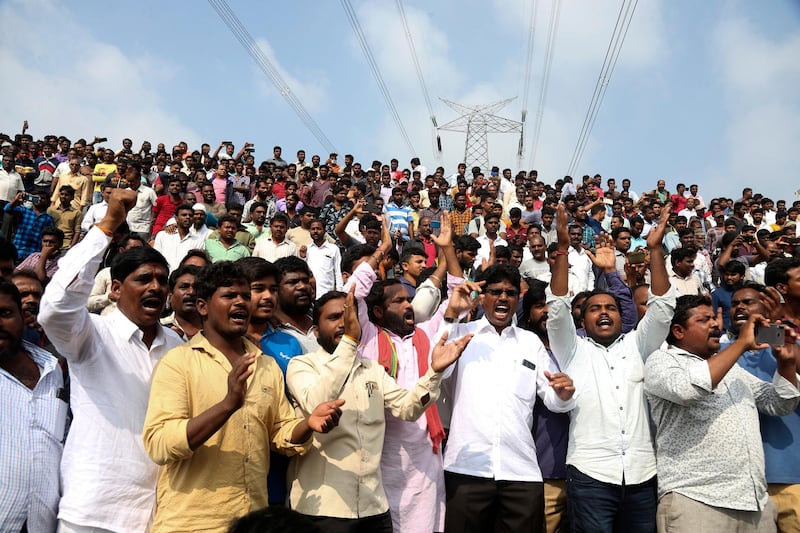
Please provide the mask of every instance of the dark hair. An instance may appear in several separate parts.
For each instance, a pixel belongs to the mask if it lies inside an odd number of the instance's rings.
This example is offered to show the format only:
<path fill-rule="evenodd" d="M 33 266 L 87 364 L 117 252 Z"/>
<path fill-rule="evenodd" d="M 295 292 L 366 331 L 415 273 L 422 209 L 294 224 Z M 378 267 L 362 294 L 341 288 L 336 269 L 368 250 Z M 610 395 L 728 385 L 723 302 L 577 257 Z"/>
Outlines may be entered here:
<path fill-rule="evenodd" d="M 184 203 L 177 206 L 174 213 L 177 216 L 180 211 L 189 211 L 193 213 L 194 211 L 193 206 L 189 204 Z"/>
<path fill-rule="evenodd" d="M 516 207 L 514 207 L 509 210 L 509 216 L 512 217 L 521 217 L 521 212 L 520 208 Z"/>
<path fill-rule="evenodd" d="M 530 329 L 528 319 L 531 308 L 535 305 L 543 303 L 546 301 L 546 294 L 545 290 L 548 284 L 538 279 L 526 279 L 526 283 L 528 284 L 528 288 L 522 300 L 522 319 L 519 325 L 524 329 Z"/>
<path fill-rule="evenodd" d="M 478 252 L 480 249 L 480 243 L 473 237 L 469 235 L 464 235 L 456 237 L 454 244 L 454 249 L 457 251 L 463 251 Z"/>
<path fill-rule="evenodd" d="M 792 257 L 790 258 L 779 258 L 771 261 L 767 264 L 764 276 L 766 286 L 774 287 L 780 283 L 784 284 L 788 283 L 788 271 L 800 267 L 800 257 Z"/>
<path fill-rule="evenodd" d="M 234 521 L 227 533 L 320 533 L 318 526 L 305 516 L 297 512 L 282 506 L 271 506 L 252 512 Z"/>
<path fill-rule="evenodd" d="M 390 286 L 401 285 L 400 281 L 396 279 L 388 279 L 386 280 L 376 281 L 371 288 L 369 293 L 364 299 L 367 306 L 369 319 L 374 323 L 378 323 L 374 314 L 373 309 L 374 306 L 383 306 L 385 299 L 385 288 Z"/>
<path fill-rule="evenodd" d="M 250 284 L 256 280 L 272 277 L 277 281 L 281 278 L 281 274 L 277 267 L 272 263 L 261 257 L 250 256 L 241 258 L 235 262 L 241 266 Z"/>
<path fill-rule="evenodd" d="M 198 257 L 203 259 L 207 264 L 211 264 L 211 260 L 208 254 L 205 250 L 199 249 L 190 249 L 181 261 L 179 266 L 183 266 L 189 258 L 194 257 Z"/>
<path fill-rule="evenodd" d="M 13 282 L 9 280 L 4 278 L 0 278 L 0 294 L 4 294 L 8 296 L 13 300 L 17 307 L 20 312 L 22 308 L 21 297 L 19 290 Z"/>
<path fill-rule="evenodd" d="M 59 187 L 59 192 L 65 192 L 70 193 L 74 195 L 75 193 L 75 189 L 70 185 L 63 185 Z"/>
<path fill-rule="evenodd" d="M 173 291 L 178 278 L 188 274 L 192 275 L 196 277 L 199 271 L 200 271 L 200 267 L 193 265 L 181 265 L 174 271 L 169 275 L 168 284 L 170 293 Z"/>
<path fill-rule="evenodd" d="M 485 281 L 484 288 L 488 287 L 490 285 L 504 281 L 511 283 L 519 292 L 521 283 L 521 277 L 518 269 L 508 264 L 502 265 L 495 264 L 479 274 L 476 281 Z"/>
<path fill-rule="evenodd" d="M 491 219 L 496 219 L 499 221 L 501 217 L 500 216 L 499 214 L 494 212 L 489 212 L 491 213 L 484 214 L 484 222 L 488 222 Z"/>
<path fill-rule="evenodd" d="M 256 201 L 250 205 L 249 213 L 250 211 L 251 215 L 255 208 L 262 207 L 266 210 L 268 209 L 266 202 Z"/>
<path fill-rule="evenodd" d="M 333 299 L 346 298 L 347 294 L 343 292 L 333 290 L 335 291 L 330 291 L 324 294 L 316 300 L 313 306 L 312 317 L 312 322 L 314 326 L 318 325 L 322 308 L 326 303 Z"/>
<path fill-rule="evenodd" d="M 241 265 L 235 262 L 229 261 L 220 261 L 206 266 L 201 269 L 197 275 L 195 288 L 196 292 L 196 297 L 205 301 L 209 301 L 216 290 L 222 287 L 231 287 L 236 283 L 241 281 L 249 284 L 248 279 Z"/>
<path fill-rule="evenodd" d="M 744 276 L 746 271 L 746 267 L 743 262 L 737 261 L 729 261 L 722 269 L 723 273 L 727 273 L 738 274 Z"/>
<path fill-rule="evenodd" d="M 309 213 L 316 216 L 318 211 L 314 208 L 310 206 L 304 205 L 298 212 L 300 216 L 302 216 Z M 253 208 L 256 205 L 254 203 L 251 207 L 251 213 Z"/>
<path fill-rule="evenodd" d="M 63 243 L 65 237 L 64 232 L 60 229 L 56 227 L 52 226 L 48 226 L 43 229 L 41 233 L 42 238 L 46 236 L 53 236 L 57 239 Z"/>
<path fill-rule="evenodd" d="M 141 266 L 147 264 L 155 264 L 161 266 L 168 272 L 170 268 L 168 262 L 162 254 L 150 246 L 136 247 L 116 256 L 112 261 L 110 273 L 111 273 L 111 279 L 123 282 L 127 277 Z"/>
<path fill-rule="evenodd" d="M 280 282 L 284 274 L 299 272 L 307 274 L 311 278 L 313 275 L 307 263 L 298 257 L 294 256 L 289 256 L 278 259 L 274 264 L 280 273 L 280 277 L 276 281 Z"/>
<path fill-rule="evenodd" d="M 504 259 L 511 260 L 511 251 L 509 247 L 504 245 L 495 246 L 495 259 Z"/>
<path fill-rule="evenodd" d="M 692 256 L 696 255 L 697 251 L 695 248 L 685 247 L 675 248 L 670 254 L 670 260 L 673 267 L 679 262 Z"/>
<path fill-rule="evenodd" d="M 375 253 L 376 249 L 372 246 L 367 244 L 358 244 L 358 245 L 347 248 L 342 256 L 341 265 L 341 271 L 352 275 L 353 269 L 353 264 L 361 258 L 370 256 Z"/>
<path fill-rule="evenodd" d="M 672 326 L 677 325 L 685 327 L 687 323 L 692 309 L 702 306 L 712 306 L 712 302 L 707 296 L 699 295 L 684 295 L 677 298 L 674 314 L 670 325 L 670 329 L 666 339 L 669 344 L 674 344 L 675 339 L 672 333 Z"/>
<path fill-rule="evenodd" d="M 270 225 L 275 222 L 282 222 L 288 227 L 290 222 L 289 218 L 285 213 L 281 212 L 277 212 L 272 218 L 270 221 Z"/>
<path fill-rule="evenodd" d="M 613 240 L 617 239 L 621 233 L 626 233 L 631 234 L 631 229 L 623 226 L 621 226 L 616 228 L 611 231 L 611 236 Z"/>
<path fill-rule="evenodd" d="M 411 245 L 407 245 L 403 248 L 403 252 L 400 258 L 400 263 L 406 262 L 410 260 L 412 256 L 421 256 L 427 258 L 427 254 L 422 246 L 420 246 L 413 244 L 409 244 Z"/>
<path fill-rule="evenodd" d="M 229 222 L 233 224 L 238 227 L 237 221 L 235 216 L 227 214 L 223 215 L 218 218 L 218 227 L 222 228 L 221 227 L 224 222 Z"/>

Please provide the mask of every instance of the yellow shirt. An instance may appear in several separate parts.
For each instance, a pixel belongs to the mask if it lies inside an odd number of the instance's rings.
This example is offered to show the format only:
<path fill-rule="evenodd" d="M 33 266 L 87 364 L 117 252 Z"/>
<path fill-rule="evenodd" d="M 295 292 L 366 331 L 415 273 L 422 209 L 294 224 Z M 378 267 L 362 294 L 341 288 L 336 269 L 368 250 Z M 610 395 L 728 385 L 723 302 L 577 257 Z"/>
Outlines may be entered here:
<path fill-rule="evenodd" d="M 101 192 L 101 185 L 105 180 L 108 175 L 112 172 L 117 172 L 117 168 L 116 164 L 99 163 L 95 165 L 93 173 L 92 180 L 94 184 L 94 192 Z"/>
<path fill-rule="evenodd" d="M 70 173 L 60 175 L 58 179 L 51 197 L 51 204 L 56 205 L 59 201 L 59 190 L 61 186 L 69 185 L 74 189 L 75 193 L 72 203 L 73 208 L 80 210 L 84 207 L 92 204 L 92 183 L 87 177 L 81 174 Z"/>
<path fill-rule="evenodd" d="M 232 519 L 267 506 L 267 477 L 270 449 L 290 455 L 303 452 L 310 447 L 311 439 L 303 444 L 291 444 L 291 432 L 300 422 L 285 395 L 283 375 L 271 357 L 257 357 L 254 372 L 247 380 L 248 387 L 244 405 L 231 416 L 221 429 L 194 451 L 190 449 L 186 432 L 188 421 L 223 400 L 227 392 L 227 379 L 232 367 L 227 358 L 209 343 L 201 331 L 190 341 L 169 351 L 160 361 L 153 374 L 149 403 L 143 433 L 144 447 L 150 458 L 162 466 L 159 476 L 153 532 L 180 531 L 227 531 Z M 248 352 L 262 353 L 253 343 L 243 339 Z"/>
<path fill-rule="evenodd" d="M 345 335 L 332 355 L 320 348 L 316 352 L 292 358 L 288 365 L 287 382 L 292 396 L 306 414 L 321 402 L 345 398 L 339 425 L 327 434 L 314 434 L 312 449 L 306 454 L 293 460 L 289 468 L 290 506 L 302 514 L 352 519 L 373 516 L 386 512 L 389 508 L 383 487 L 380 468 L 385 428 L 385 411 L 402 420 L 417 420 L 438 397 L 441 374 L 428 369 L 411 390 L 404 389 L 375 361 L 357 357 L 357 344 Z"/>

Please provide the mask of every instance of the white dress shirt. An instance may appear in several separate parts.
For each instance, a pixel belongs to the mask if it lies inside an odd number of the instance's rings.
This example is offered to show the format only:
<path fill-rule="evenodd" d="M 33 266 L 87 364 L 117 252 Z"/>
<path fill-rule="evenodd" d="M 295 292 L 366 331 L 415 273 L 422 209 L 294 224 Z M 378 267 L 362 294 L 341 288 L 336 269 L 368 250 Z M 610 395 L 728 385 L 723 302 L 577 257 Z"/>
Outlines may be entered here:
<path fill-rule="evenodd" d="M 3 422 L 3 429 L 0 435 L 0 531 L 18 532 L 26 522 L 28 532 L 54 531 L 56 527 L 60 484 L 59 467 L 62 454 L 68 405 L 66 399 L 59 396 L 63 391 L 63 373 L 55 357 L 48 352 L 23 340 L 23 348 L 40 369 L 40 379 L 32 391 L 4 368 L 0 368 L 0 418 Z"/>
<path fill-rule="evenodd" d="M 101 202 L 90 206 L 85 214 L 81 224 L 81 230 L 87 233 L 92 226 L 100 221 L 105 217 L 108 207 L 108 203 L 104 200 Z"/>
<path fill-rule="evenodd" d="M 4 200 L 7 202 L 13 201 L 17 193 L 25 191 L 24 185 L 21 176 L 15 171 L 8 172 L 4 169 L 0 168 L 0 200 Z"/>
<path fill-rule="evenodd" d="M 312 242 L 307 248 L 307 252 L 306 261 L 314 276 L 316 283 L 316 299 L 330 291 L 342 289 L 343 283 L 341 269 L 341 253 L 337 245 L 324 241 L 322 246 L 318 246 Z"/>
<path fill-rule="evenodd" d="M 556 297 L 548 290 L 548 317 L 547 326 L 551 349 L 563 371 L 572 377 L 577 393 L 576 408 L 571 413 L 567 462 L 585 474 L 601 482 L 621 485 L 624 478 L 626 484 L 638 484 L 650 480 L 656 473 L 655 454 L 644 390 L 644 360 L 660 346 L 666 338 L 675 307 L 675 291 L 671 288 L 664 296 L 649 295 L 647 311 L 636 330 L 622 335 L 607 348 L 588 338 L 577 337 L 568 296 Z"/>
<path fill-rule="evenodd" d="M 572 296 L 584 291 L 595 289 L 595 277 L 591 260 L 583 249 L 577 250 L 571 245 L 568 253 L 569 271 L 569 289 Z"/>
<path fill-rule="evenodd" d="M 285 257 L 294 256 L 298 256 L 298 248 L 292 241 L 285 239 L 280 243 L 276 244 L 272 238 L 257 240 L 252 255 L 256 257 L 261 257 L 273 263 L 278 259 Z"/>
<path fill-rule="evenodd" d="M 445 371 L 444 377 L 451 407 L 450 429 L 444 460 L 444 470 L 484 478 L 509 481 L 542 481 L 532 434 L 533 408 L 538 395 L 552 412 L 567 412 L 575 406 L 575 400 L 564 401 L 557 396 L 544 374 L 545 370 L 556 372 L 543 344 L 534 333 L 509 325 L 499 334 L 485 316 L 478 320 L 464 324 L 442 323 L 434 345 L 445 331 L 449 331 L 449 340 L 455 340 L 471 333 L 475 334 L 457 362 Z"/>
<path fill-rule="evenodd" d="M 142 433 L 148 401 L 150 382 L 155 365 L 168 350 L 183 342 L 172 330 L 160 328 L 149 350 L 142 340 L 142 331 L 119 310 L 102 317 L 89 313 L 85 306 L 99 265 L 111 239 L 96 226 L 60 260 L 58 272 L 53 276 L 42 299 L 39 321 L 56 348 L 69 362 L 71 378 L 71 402 L 74 418 L 65 446 L 61 466 L 63 489 L 58 518 L 77 525 L 119 531 L 147 531 L 154 508 L 158 466 L 145 454 Z"/>
<path fill-rule="evenodd" d="M 170 268 L 170 273 L 176 270 L 187 253 L 193 249 L 205 250 L 205 239 L 198 234 L 189 230 L 183 238 L 177 231 L 171 234 L 162 230 L 156 236 L 153 244 L 153 248 L 161 253 L 168 261 Z"/>
<path fill-rule="evenodd" d="M 474 270 L 480 268 L 484 259 L 488 261 L 491 253 L 491 248 L 490 244 L 492 241 L 486 234 L 480 236 L 476 239 L 480 245 L 480 248 L 477 253 L 473 266 Z M 507 246 L 507 242 L 498 235 L 493 242 L 495 247 L 500 246 Z"/>
<path fill-rule="evenodd" d="M 157 196 L 153 189 L 141 184 L 137 190 L 137 200 L 135 206 L 127 213 L 127 222 L 131 232 L 144 233 L 150 233 L 151 229 L 152 211 L 156 202 Z"/>

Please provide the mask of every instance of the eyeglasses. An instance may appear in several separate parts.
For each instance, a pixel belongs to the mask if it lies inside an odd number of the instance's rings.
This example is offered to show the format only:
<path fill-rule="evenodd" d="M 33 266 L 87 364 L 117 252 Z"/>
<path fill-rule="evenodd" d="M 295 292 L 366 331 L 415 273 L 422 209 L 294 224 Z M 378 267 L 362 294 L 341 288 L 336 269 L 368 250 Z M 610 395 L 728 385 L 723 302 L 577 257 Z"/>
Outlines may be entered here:
<path fill-rule="evenodd" d="M 485 293 L 493 297 L 499 297 L 504 294 L 510 298 L 514 298 L 518 296 L 519 291 L 515 289 L 505 289 L 489 288 L 484 290 Z"/>

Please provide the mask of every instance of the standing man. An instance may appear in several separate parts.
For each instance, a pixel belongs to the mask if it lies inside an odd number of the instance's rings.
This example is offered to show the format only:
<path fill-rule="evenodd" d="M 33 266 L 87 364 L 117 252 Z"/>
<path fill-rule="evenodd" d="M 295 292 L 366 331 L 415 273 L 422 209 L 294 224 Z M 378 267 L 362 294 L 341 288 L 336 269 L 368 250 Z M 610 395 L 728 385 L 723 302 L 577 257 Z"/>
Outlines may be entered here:
<path fill-rule="evenodd" d="M 55 226 L 64 233 L 64 248 L 68 248 L 80 240 L 81 228 L 83 217 L 81 212 L 73 207 L 73 203 L 75 192 L 71 186 L 64 185 L 59 188 L 59 199 L 57 205 L 48 208 L 47 212 L 54 220 Z"/>
<path fill-rule="evenodd" d="M 45 195 L 36 197 L 37 202 L 30 208 L 24 205 L 24 193 L 19 193 L 7 204 L 4 209 L 6 214 L 10 215 L 16 223 L 16 231 L 13 241 L 18 253 L 18 259 L 23 260 L 32 254 L 41 250 L 41 242 L 44 229 L 56 225 L 53 217 L 46 212 L 50 204 L 50 199 Z"/>
<path fill-rule="evenodd" d="M 338 398 L 345 400 L 340 426 L 325 435 L 314 436 L 315 443 L 309 453 L 295 460 L 292 468 L 290 502 L 294 510 L 310 515 L 324 531 L 392 532 L 392 520 L 380 473 L 380 461 L 385 429 L 385 409 L 400 419 L 412 421 L 420 417 L 426 409 L 435 404 L 443 370 L 457 358 L 471 338 L 466 336 L 457 343 L 445 344 L 446 336 L 433 348 L 429 367 L 411 390 L 402 389 L 378 362 L 359 358 L 356 353 L 361 334 L 352 291 L 346 298 L 343 292 L 329 292 L 317 301 L 313 318 L 320 347 L 316 352 L 294 358 L 290 363 L 286 384 L 303 411 L 308 413 L 318 402 Z"/>
<path fill-rule="evenodd" d="M 472 302 L 468 294 L 454 293 L 439 331 L 453 339 L 473 335 L 458 365 L 446 372 L 445 379 L 450 380 L 452 414 L 444 463 L 447 496 L 446 531 L 491 531 L 542 532 L 544 523 L 544 494 L 542 474 L 536 458 L 536 447 L 532 433 L 533 409 L 538 397 L 552 411 L 564 413 L 576 406 L 571 399 L 575 390 L 569 377 L 562 373 L 549 371 L 552 367 L 546 350 L 537 336 L 512 324 L 520 294 L 520 276 L 518 270 L 508 265 L 495 265 L 480 274 L 478 280 L 483 283 L 481 304 L 485 315 L 479 320 L 463 324 L 457 324 L 460 314 L 470 309 Z"/>
<path fill-rule="evenodd" d="M 385 205 L 383 213 L 388 219 L 391 234 L 399 241 L 405 242 L 413 239 L 415 230 L 411 208 L 404 205 L 405 191 L 402 187 L 395 187 L 392 191 L 391 201 Z"/>
<path fill-rule="evenodd" d="M 66 373 L 52 354 L 23 339 L 25 326 L 20 293 L 15 284 L 6 279 L 0 279 L 0 388 L 0 413 L 4 426 L 0 436 L 0 448 L 3 458 L 0 464 L 0 529 L 11 532 L 28 531 L 56 531 L 61 481 L 59 471 L 63 448 L 69 399 L 64 380 Z"/>
<path fill-rule="evenodd" d="M 657 522 L 659 531 L 689 532 L 700 531 L 739 531 L 750 532 L 775 531 L 776 509 L 770 501 L 764 471 L 764 454 L 759 431 L 758 411 L 767 415 L 782 416 L 790 414 L 800 402 L 796 373 L 800 352 L 794 331 L 786 335 L 786 344 L 772 347 L 772 355 L 777 362 L 776 370 L 768 381 L 762 381 L 736 364 L 743 353 L 761 347 L 755 339 L 755 327 L 767 327 L 768 323 L 760 314 L 752 314 L 741 328 L 735 341 L 720 352 L 721 326 L 707 296 L 692 295 L 679 297 L 667 340 L 670 346 L 665 350 L 657 350 L 647 360 L 645 367 L 645 387 L 656 429 L 659 498 Z"/>
<path fill-rule="evenodd" d="M 298 247 L 292 242 L 285 238 L 288 226 L 288 217 L 283 213 L 277 213 L 272 219 L 270 223 L 270 228 L 271 236 L 257 241 L 252 255 L 256 257 L 262 257 L 270 262 L 274 262 L 279 259 L 285 257 L 298 255 Z"/>
<path fill-rule="evenodd" d="M 280 329 L 290 334 L 298 340 L 303 348 L 303 353 L 309 353 L 315 351 L 319 347 L 313 331 L 313 325 L 311 317 L 311 309 L 313 305 L 315 292 L 312 283 L 313 275 L 306 262 L 294 255 L 276 260 L 275 265 L 280 272 L 277 295 L 278 299 L 278 305 L 274 315 L 276 320 L 280 325 Z"/>
<path fill-rule="evenodd" d="M 143 435 L 145 449 L 152 460 L 162 466 L 158 483 L 159 496 L 152 530 L 162 532 L 199 530 L 225 533 L 232 519 L 266 506 L 268 501 L 265 481 L 269 467 L 269 447 L 290 455 L 307 452 L 313 432 L 327 432 L 337 426 L 343 400 L 326 402 L 314 407 L 306 418 L 297 418 L 285 394 L 281 371 L 272 359 L 263 356 L 259 348 L 246 338 L 249 316 L 250 284 L 240 265 L 220 261 L 204 268 L 197 278 L 197 309 L 203 321 L 203 330 L 189 342 L 167 353 L 154 372 Z"/>
<path fill-rule="evenodd" d="M 567 231 L 566 209 L 560 205 L 557 218 L 558 241 L 549 297 L 547 329 L 551 348 L 562 370 L 570 375 L 580 393 L 576 399 L 577 407 L 572 411 L 567 460 L 567 494 L 569 518 L 573 531 L 600 532 L 654 532 L 656 528 L 656 461 L 648 419 L 643 380 L 644 361 L 666 339 L 675 304 L 675 296 L 669 285 L 661 244 L 670 209 L 663 209 L 659 225 L 648 234 L 652 280 L 647 312 L 635 331 L 622 335 L 622 315 L 617 299 L 607 291 L 593 290 L 582 304 L 582 319 L 587 338 L 577 337 L 569 298 L 567 253 L 573 236 Z M 600 247 L 595 257 L 595 263 L 601 270 L 615 268 L 615 257 L 612 247 Z"/>
<path fill-rule="evenodd" d="M 193 249 L 204 249 L 205 245 L 204 240 L 198 235 L 193 234 L 190 230 L 193 223 L 193 209 L 191 205 L 185 204 L 178 206 L 175 212 L 175 217 L 177 229 L 173 234 L 165 230 L 159 232 L 155 237 L 153 248 L 162 254 L 167 260 L 170 272 L 176 270 L 183 259 L 188 252 Z"/>
<path fill-rule="evenodd" d="M 59 504 L 60 531 L 85 531 L 94 528 L 112 531 L 144 531 L 148 529 L 156 498 L 155 492 L 158 469 L 145 454 L 141 437 L 153 369 L 164 353 L 182 342 L 178 335 L 160 325 L 159 321 L 168 293 L 168 264 L 161 254 L 149 247 L 136 247 L 117 257 L 111 268 L 112 287 L 111 296 L 117 303 L 117 310 L 104 316 L 89 314 L 86 304 L 98 268 L 115 230 L 125 221 L 126 213 L 138 200 L 134 191 L 117 189 L 112 193 L 107 214 L 62 260 L 42 299 L 39 320 L 58 352 L 69 361 L 71 380 L 71 402 L 74 418 L 65 446 L 61 467 L 63 494 Z"/>
<path fill-rule="evenodd" d="M 140 177 L 135 171 L 129 168 L 125 178 L 127 183 L 131 190 L 135 191 L 137 195 L 135 205 L 130 210 L 127 215 L 127 222 L 131 232 L 138 235 L 148 243 L 151 238 L 153 223 L 153 210 L 156 204 L 157 196 L 154 190 L 150 187 L 142 184 Z M 106 182 L 116 186 L 115 182 L 117 177 L 123 178 L 115 175 L 110 177 Z"/>
<path fill-rule="evenodd" d="M 341 266 L 341 253 L 338 246 L 328 242 L 323 222 L 315 218 L 311 223 L 309 230 L 313 241 L 307 248 L 306 259 L 315 279 L 316 287 L 316 300 L 328 292 L 340 289 L 343 285 Z"/>
<path fill-rule="evenodd" d="M 206 239 L 205 244 L 205 249 L 213 263 L 221 261 L 234 261 L 251 255 L 247 247 L 236 239 L 236 234 L 238 226 L 236 218 L 230 215 L 224 215 L 219 220 L 219 229 L 215 238 Z"/>

